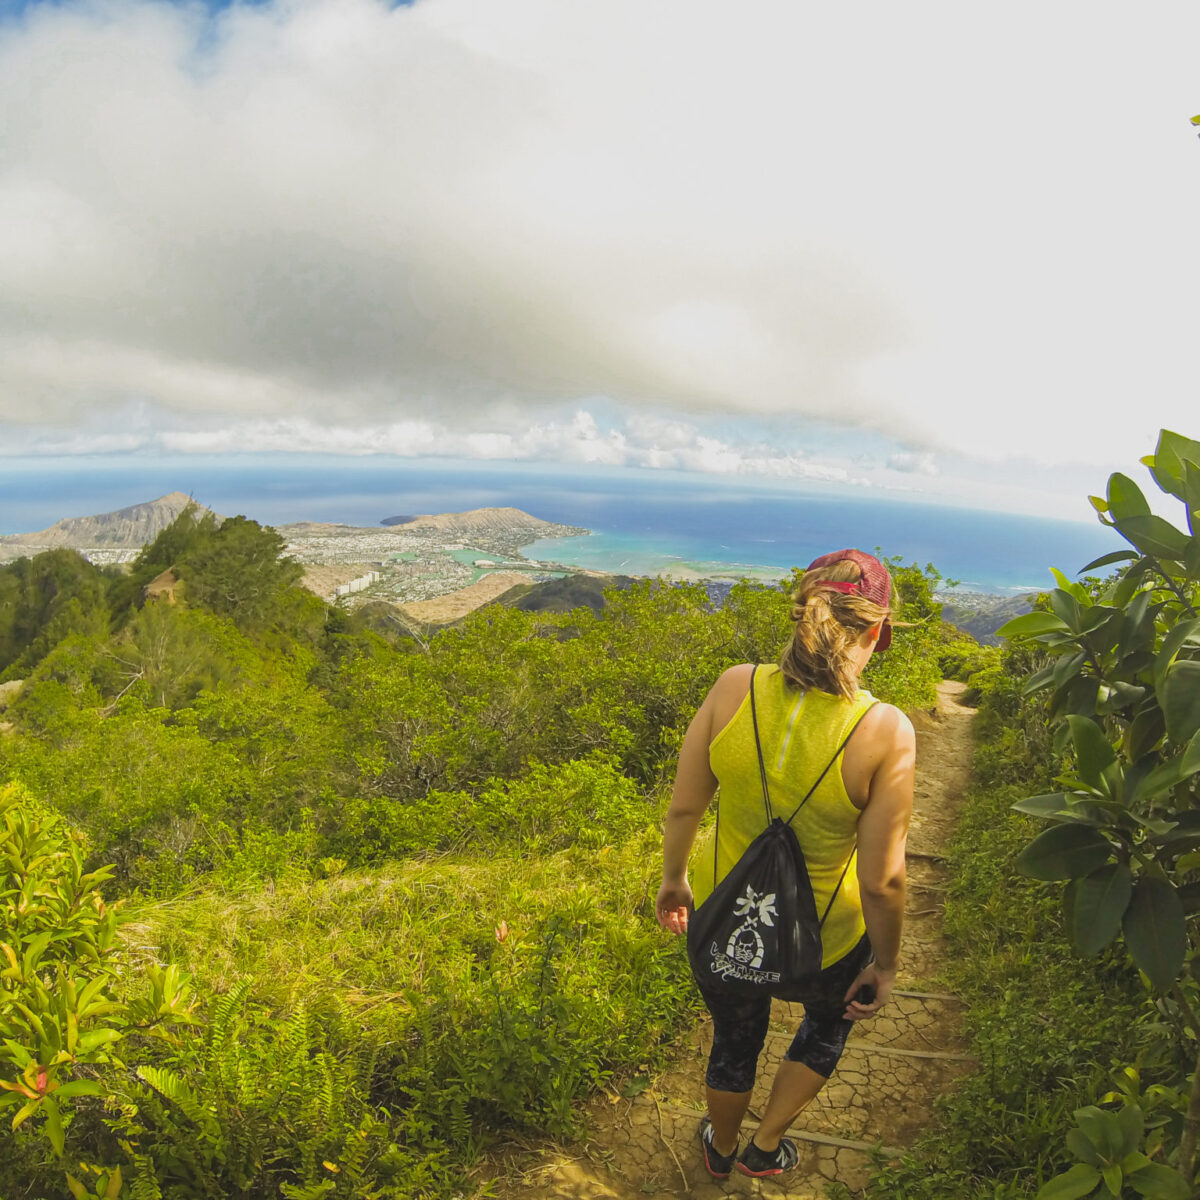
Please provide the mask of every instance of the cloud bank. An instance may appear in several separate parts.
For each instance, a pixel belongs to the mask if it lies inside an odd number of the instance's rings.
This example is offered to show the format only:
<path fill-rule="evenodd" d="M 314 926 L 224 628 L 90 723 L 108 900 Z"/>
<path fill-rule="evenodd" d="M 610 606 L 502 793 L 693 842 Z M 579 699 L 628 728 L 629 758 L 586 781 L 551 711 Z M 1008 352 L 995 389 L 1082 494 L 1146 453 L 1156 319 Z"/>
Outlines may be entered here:
<path fill-rule="evenodd" d="M 1185 426 L 1195 410 L 1196 374 L 1188 348 L 1198 318 L 1200 156 L 1187 124 L 1200 15 L 1186 4 L 1148 5 L 1135 28 L 1092 7 L 1019 5 L 994 15 L 949 2 L 857 9 L 769 0 L 734 7 L 705 0 L 615 0 L 601 8 L 552 0 L 426 0 L 395 10 L 372 0 L 284 0 L 209 14 L 199 6 L 102 0 L 32 7 L 0 33 L 0 421 L 71 434 L 137 404 L 174 448 L 361 443 L 460 444 L 475 457 L 555 455 L 562 446 L 562 405 L 600 395 L 656 430 L 623 446 L 574 430 L 571 451 L 713 470 L 756 458 L 804 473 L 798 435 L 806 418 L 880 432 L 905 445 L 891 469 L 912 476 L 937 471 L 931 451 L 1122 462 L 1163 424 Z M 698 435 L 689 420 L 720 416 L 770 422 L 781 436 L 774 453 Z M 671 444 L 672 412 L 692 441 Z"/>

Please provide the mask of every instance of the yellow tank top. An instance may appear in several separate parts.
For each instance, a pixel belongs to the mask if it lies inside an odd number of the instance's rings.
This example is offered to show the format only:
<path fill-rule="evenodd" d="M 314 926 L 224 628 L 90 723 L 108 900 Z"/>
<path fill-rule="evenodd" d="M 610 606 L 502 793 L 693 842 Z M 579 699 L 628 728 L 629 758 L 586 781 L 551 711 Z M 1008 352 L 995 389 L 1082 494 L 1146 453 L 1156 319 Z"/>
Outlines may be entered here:
<path fill-rule="evenodd" d="M 789 818 L 862 715 L 876 701 L 862 688 L 851 701 L 817 690 L 804 691 L 789 683 L 776 666 L 759 666 L 753 680 L 760 738 L 773 815 Z M 844 869 L 845 875 L 822 930 L 823 966 L 827 967 L 850 951 L 865 932 L 856 868 L 857 855 L 846 870 L 855 842 L 859 811 L 850 800 L 842 778 L 842 753 L 791 823 L 805 856 L 819 916 L 824 914 Z M 719 820 L 697 844 L 692 857 L 692 887 L 696 907 L 714 890 L 714 837 L 720 833 L 715 862 L 717 880 L 723 878 L 767 824 L 755 745 L 749 692 L 735 714 L 709 745 L 710 765 L 719 782 Z"/>

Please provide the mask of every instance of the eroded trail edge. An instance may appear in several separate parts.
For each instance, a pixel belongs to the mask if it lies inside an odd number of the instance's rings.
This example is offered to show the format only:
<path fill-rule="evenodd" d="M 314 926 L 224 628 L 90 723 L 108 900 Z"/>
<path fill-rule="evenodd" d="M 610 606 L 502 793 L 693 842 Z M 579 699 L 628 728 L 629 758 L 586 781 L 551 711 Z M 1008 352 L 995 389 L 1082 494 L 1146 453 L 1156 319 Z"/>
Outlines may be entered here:
<path fill-rule="evenodd" d="M 907 1147 L 933 1120 L 933 1100 L 972 1065 L 961 1031 L 962 1003 L 938 987 L 939 969 L 947 951 L 941 928 L 947 873 L 940 855 L 947 842 L 969 777 L 974 711 L 960 704 L 965 685 L 947 680 L 939 685 L 936 710 L 913 715 L 918 741 L 915 805 L 908 847 L 909 888 L 901 974 L 891 1003 L 875 1020 L 857 1025 L 834 1077 L 789 1131 L 802 1151 L 799 1168 L 777 1180 L 753 1180 L 736 1172 L 726 1181 L 713 1181 L 704 1170 L 698 1150 L 697 1127 L 703 1112 L 703 1073 L 712 1033 L 709 1021 L 698 1026 L 676 1064 L 634 1098 L 600 1097 L 589 1108 L 591 1135 L 586 1144 L 540 1151 L 502 1182 L 501 1195 L 539 1200 L 658 1200 L 686 1196 L 707 1200 L 737 1193 L 816 1200 L 835 1179 L 853 1190 L 861 1187 L 869 1174 L 868 1148 L 880 1145 L 890 1153 Z M 800 1006 L 776 1002 L 750 1113 L 760 1113 L 772 1077 L 803 1012 Z"/>

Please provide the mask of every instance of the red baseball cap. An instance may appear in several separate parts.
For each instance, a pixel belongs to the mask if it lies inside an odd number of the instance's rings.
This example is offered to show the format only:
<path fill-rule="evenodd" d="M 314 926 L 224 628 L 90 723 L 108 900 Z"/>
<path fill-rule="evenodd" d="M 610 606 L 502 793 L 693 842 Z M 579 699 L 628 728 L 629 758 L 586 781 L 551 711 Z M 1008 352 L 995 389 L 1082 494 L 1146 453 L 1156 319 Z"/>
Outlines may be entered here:
<path fill-rule="evenodd" d="M 888 571 L 876 557 L 856 549 L 845 549 L 823 555 L 814 560 L 806 570 L 831 566 L 837 562 L 849 560 L 859 566 L 862 575 L 858 582 L 846 582 L 826 581 L 823 585 L 845 592 L 858 594 L 885 609 L 890 609 L 891 581 Z M 889 619 L 885 617 L 875 649 L 878 653 L 889 649 L 892 638 L 892 627 Z"/>

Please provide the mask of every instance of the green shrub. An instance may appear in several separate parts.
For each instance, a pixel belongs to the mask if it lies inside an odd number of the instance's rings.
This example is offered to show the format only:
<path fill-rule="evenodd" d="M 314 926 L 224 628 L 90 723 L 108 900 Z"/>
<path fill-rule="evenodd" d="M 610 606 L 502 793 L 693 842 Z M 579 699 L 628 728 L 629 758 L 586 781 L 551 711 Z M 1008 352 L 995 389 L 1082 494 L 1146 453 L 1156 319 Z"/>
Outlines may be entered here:
<path fill-rule="evenodd" d="M 87 1164 L 86 1159 L 100 1156 L 110 1165 L 119 1152 L 99 1118 L 100 1108 L 118 1104 L 116 1090 L 129 1070 L 123 1060 L 151 1038 L 168 1039 L 170 1028 L 190 1021 L 191 994 L 176 968 L 152 966 L 125 979 L 128 994 L 122 999 L 118 992 L 121 957 L 117 936 L 119 912 L 103 900 L 100 889 L 110 870 L 84 871 L 82 838 L 18 787 L 0 789 L 0 1114 L 14 1108 L 5 1155 L 0 1158 L 0 1188 L 25 1190 L 31 1186 L 54 1196 L 88 1194 L 66 1170 L 84 1159 L 83 1169 L 101 1175 L 100 1193 L 112 1200 L 121 1190 L 121 1170 Z"/>
<path fill-rule="evenodd" d="M 448 1186 L 437 1170 L 443 1151 L 437 1146 L 402 1145 L 407 1124 L 369 1101 L 375 1066 L 375 1049 L 348 1017 L 345 1006 L 326 1000 L 318 1013 L 300 1004 L 285 1012 L 272 1011 L 248 1001 L 249 982 L 243 982 L 212 1002 L 204 1033 L 176 1046 L 154 1066 L 143 1066 L 123 1089 L 121 1113 L 110 1124 L 132 1151 L 132 1176 L 143 1194 L 173 1200 L 234 1197 L 309 1200 L 324 1196 L 394 1198 L 448 1194 Z"/>
<path fill-rule="evenodd" d="M 982 680 L 974 769 L 977 782 L 966 797 L 949 849 L 952 879 L 944 916 L 951 952 L 946 961 L 945 983 L 965 1001 L 967 1031 L 980 1067 L 939 1100 L 937 1125 L 911 1152 L 880 1170 L 865 1193 L 873 1200 L 1011 1200 L 1032 1196 L 1046 1179 L 1066 1164 L 1062 1139 L 1073 1124 L 1073 1113 L 1105 1087 L 1115 1060 L 1137 1053 L 1144 1040 L 1136 1022 L 1141 1002 L 1138 987 L 1108 960 L 1101 971 L 1081 971 L 1070 953 L 1057 900 L 1041 886 L 1018 875 L 1013 864 L 1029 838 L 1032 821 L 1011 816 L 1010 805 L 1048 775 L 1049 742 L 1043 727 L 1037 754 L 1030 750 L 1025 730 L 1036 730 L 1041 707 L 1019 696 L 1028 659 L 1009 651 L 989 666 Z"/>
<path fill-rule="evenodd" d="M 458 848 L 485 850 L 505 846 L 536 855 L 576 845 L 595 847 L 622 840 L 654 819 L 656 813 L 632 780 L 620 773 L 612 757 L 597 753 L 587 759 L 555 765 L 533 763 L 518 779 L 490 779 L 479 792 L 435 792 L 411 801 L 395 801 L 383 796 L 341 799 L 328 810 L 328 851 L 357 866 L 421 852 Z"/>

